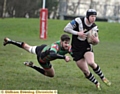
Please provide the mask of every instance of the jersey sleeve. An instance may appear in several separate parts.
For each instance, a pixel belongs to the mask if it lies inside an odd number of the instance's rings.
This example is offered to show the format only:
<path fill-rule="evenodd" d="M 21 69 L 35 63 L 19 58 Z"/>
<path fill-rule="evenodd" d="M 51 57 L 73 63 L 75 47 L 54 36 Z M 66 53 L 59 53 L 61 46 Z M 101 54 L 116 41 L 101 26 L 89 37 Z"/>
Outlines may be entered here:
<path fill-rule="evenodd" d="M 50 57 L 55 58 L 61 59 L 65 59 L 65 56 L 63 55 L 61 55 L 57 53 L 59 49 L 59 46 L 56 44 L 52 44 L 50 50 Z"/>
<path fill-rule="evenodd" d="M 80 17 L 76 18 L 66 25 L 64 29 L 65 32 L 75 35 L 77 35 L 77 32 L 82 31 L 83 31 L 83 27 L 81 19 L 79 18 Z M 80 29 L 77 31 L 74 29 L 76 28 L 78 27 Z"/>
<path fill-rule="evenodd" d="M 50 51 L 54 51 L 56 54 L 59 49 L 59 46 L 57 44 L 53 43 L 51 46 Z"/>
<path fill-rule="evenodd" d="M 75 20 L 78 24 L 79 31 L 83 31 L 83 26 L 82 21 L 80 17 L 77 17 Z"/>

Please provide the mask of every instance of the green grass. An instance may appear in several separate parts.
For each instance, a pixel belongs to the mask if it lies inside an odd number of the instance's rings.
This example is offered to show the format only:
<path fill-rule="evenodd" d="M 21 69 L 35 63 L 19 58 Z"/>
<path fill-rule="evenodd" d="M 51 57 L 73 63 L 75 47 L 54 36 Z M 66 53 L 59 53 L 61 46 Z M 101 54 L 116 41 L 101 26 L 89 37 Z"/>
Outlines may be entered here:
<path fill-rule="evenodd" d="M 81 71 L 79 70 L 74 61 L 71 61 L 67 63 L 63 60 L 58 60 L 52 61 L 52 66 L 53 64 L 56 73 L 54 78 L 45 77 L 34 70 L 27 67 L 23 65 L 24 60 L 25 61 L 31 61 L 35 62 L 35 64 L 39 66 L 39 65 L 36 59 L 36 55 L 30 54 L 22 49 L 19 48 L 12 45 L 2 46 L 4 37 L 8 37 L 15 40 L 27 42 L 28 44 L 33 45 L 50 44 L 55 41 L 59 39 L 60 35 L 64 33 L 63 30 L 64 26 L 70 21 L 54 20 L 48 20 L 48 36 L 46 40 L 41 40 L 39 37 L 39 19 L 20 19 L 14 18 L 12 19 L 0 19 L 0 72 L 0 90 L 58 90 L 58 94 L 119 94 L 120 92 L 120 88 L 119 90 L 120 84 L 120 78 L 119 74 L 120 70 L 120 62 L 119 58 L 120 54 L 120 24 L 116 23 L 98 22 L 97 23 L 99 27 L 99 32 L 100 42 L 98 45 L 94 46 L 95 58 L 97 64 L 99 64 L 103 72 L 108 79 L 112 82 L 112 86 L 111 87 L 107 87 L 100 79 L 90 68 L 91 71 L 99 81 L 100 82 L 102 86 L 102 90 L 101 91 L 97 91 L 94 84 L 93 84 L 86 79 Z"/>

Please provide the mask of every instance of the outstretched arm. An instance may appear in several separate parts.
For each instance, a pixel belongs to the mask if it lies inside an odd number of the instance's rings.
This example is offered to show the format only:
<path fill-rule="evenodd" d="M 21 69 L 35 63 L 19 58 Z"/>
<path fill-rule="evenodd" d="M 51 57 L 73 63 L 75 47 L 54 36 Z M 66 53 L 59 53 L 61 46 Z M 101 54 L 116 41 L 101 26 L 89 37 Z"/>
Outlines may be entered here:
<path fill-rule="evenodd" d="M 60 59 L 65 59 L 66 62 L 69 62 L 70 61 L 70 57 L 68 56 L 58 54 L 53 51 L 50 51 L 50 57 Z"/>
<path fill-rule="evenodd" d="M 54 51 L 51 50 L 50 53 L 50 57 L 55 58 L 61 59 L 65 59 L 65 56 L 63 55 L 58 54 Z"/>

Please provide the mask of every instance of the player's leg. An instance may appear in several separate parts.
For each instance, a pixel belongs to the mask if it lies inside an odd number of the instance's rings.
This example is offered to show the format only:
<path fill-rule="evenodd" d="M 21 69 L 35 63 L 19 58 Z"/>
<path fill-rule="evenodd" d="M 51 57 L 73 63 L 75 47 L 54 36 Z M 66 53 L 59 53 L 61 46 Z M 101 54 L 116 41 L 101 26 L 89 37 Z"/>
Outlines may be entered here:
<path fill-rule="evenodd" d="M 35 51 L 37 55 L 37 58 L 38 62 L 42 67 L 43 68 L 38 67 L 34 65 L 35 66 L 29 66 L 34 69 L 40 73 L 49 77 L 54 77 L 54 70 L 50 62 L 42 62 L 40 61 L 41 53 L 41 52 L 46 45 L 43 45 L 39 46 L 35 47 L 37 48 L 33 47 L 32 51 L 33 50 L 32 52 Z M 29 62 L 25 62 L 24 64 L 28 66 L 29 64 Z M 27 47 L 26 48 L 27 50 Z"/>
<path fill-rule="evenodd" d="M 41 68 L 32 64 L 34 63 L 30 61 L 31 62 L 26 61 L 25 63 L 24 61 L 24 65 L 28 66 L 34 69 L 40 73 L 46 76 L 50 77 L 54 77 L 54 70 L 51 64 L 49 67 L 45 68 Z"/>
<path fill-rule="evenodd" d="M 12 40 L 8 38 L 5 38 L 4 41 L 3 45 L 6 46 L 8 44 L 12 44 L 21 48 L 22 48 L 27 51 L 31 53 L 35 54 L 35 52 L 36 46 L 31 46 L 24 42 L 16 41 Z"/>
<path fill-rule="evenodd" d="M 87 64 L 85 60 L 86 59 L 81 59 L 76 62 L 78 67 L 80 68 L 85 75 L 87 79 L 91 81 L 91 82 L 95 84 L 98 90 L 101 90 L 100 85 L 100 84 L 96 79 L 92 73 L 90 72 Z"/>
<path fill-rule="evenodd" d="M 106 85 L 110 86 L 111 84 L 111 83 L 103 74 L 103 73 L 98 65 L 97 64 L 97 68 L 93 69 L 93 70 L 102 80 Z"/>
<path fill-rule="evenodd" d="M 45 72 L 44 76 L 45 75 L 49 77 L 54 77 L 55 72 L 53 67 L 51 63 L 50 62 L 42 63 L 39 61 L 39 63 L 43 68 Z"/>
<path fill-rule="evenodd" d="M 48 69 L 44 69 L 45 71 L 45 75 L 49 77 L 54 77 L 55 73 L 53 66 L 52 67 Z"/>
<path fill-rule="evenodd" d="M 111 82 L 110 81 L 106 79 L 100 67 L 95 63 L 94 58 L 94 53 L 92 52 L 86 52 L 85 54 L 85 58 L 89 66 L 91 66 L 93 70 L 102 80 L 106 85 L 110 86 L 111 84 Z"/>
<path fill-rule="evenodd" d="M 3 45 L 6 46 L 8 44 L 12 44 L 17 46 L 21 48 L 22 48 L 24 42 L 20 42 L 12 40 L 8 38 L 4 38 L 4 42 Z"/>
<path fill-rule="evenodd" d="M 34 65 L 32 61 L 28 62 L 30 61 L 26 61 L 25 63 L 24 61 L 24 65 L 25 65 L 32 68 L 36 70 L 42 74 L 45 75 L 45 73 L 44 69 L 41 68 Z"/>

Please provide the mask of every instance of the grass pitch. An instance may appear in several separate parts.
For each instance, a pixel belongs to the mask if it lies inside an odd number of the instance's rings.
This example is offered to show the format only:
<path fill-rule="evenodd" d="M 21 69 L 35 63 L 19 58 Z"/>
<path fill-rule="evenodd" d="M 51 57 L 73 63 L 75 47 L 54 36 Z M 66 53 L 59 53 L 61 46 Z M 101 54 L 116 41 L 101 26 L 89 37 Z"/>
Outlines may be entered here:
<path fill-rule="evenodd" d="M 119 43 L 120 37 L 120 24 L 116 23 L 98 22 L 96 23 L 99 27 L 99 32 L 100 42 L 98 45 L 94 46 L 95 58 L 96 63 L 100 66 L 103 72 L 108 79 L 112 82 L 112 86 L 111 87 L 107 87 L 100 79 L 90 68 L 91 71 L 95 76 L 101 84 L 102 88 L 101 92 L 97 90 L 96 89 L 95 85 L 90 82 L 84 77 L 83 73 L 79 70 L 74 61 L 71 61 L 67 63 L 63 60 L 56 60 L 51 62 L 54 68 L 56 73 L 54 78 L 49 78 L 42 75 L 30 68 L 23 65 L 24 60 L 25 61 L 33 61 L 36 65 L 40 66 L 39 65 L 36 59 L 36 56 L 25 51 L 24 50 L 12 45 L 2 46 L 4 37 L 8 37 L 15 40 L 22 41 L 26 42 L 31 45 L 35 45 L 48 44 L 48 45 L 57 40 L 59 40 L 59 37 L 64 33 L 63 30 L 64 26 L 70 21 L 52 20 L 48 20 L 48 35 L 46 40 L 41 40 L 39 37 L 39 19 L 19 19 L 15 18 L 11 19 L 0 19 L 0 44 L 1 42 L 0 51 L 0 76 L 1 74 L 0 81 L 0 90 L 58 90 L 58 94 L 119 94 L 120 92 L 120 88 L 119 90 L 120 84 L 120 74 L 119 76 L 120 68 L 120 62 L 119 58 L 120 54 L 120 41 Z"/>

